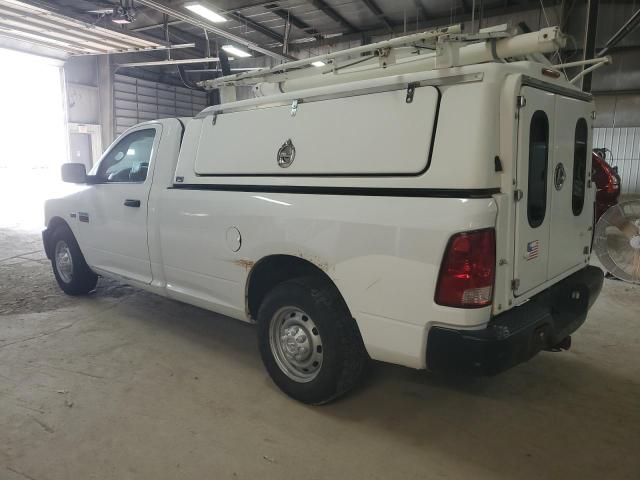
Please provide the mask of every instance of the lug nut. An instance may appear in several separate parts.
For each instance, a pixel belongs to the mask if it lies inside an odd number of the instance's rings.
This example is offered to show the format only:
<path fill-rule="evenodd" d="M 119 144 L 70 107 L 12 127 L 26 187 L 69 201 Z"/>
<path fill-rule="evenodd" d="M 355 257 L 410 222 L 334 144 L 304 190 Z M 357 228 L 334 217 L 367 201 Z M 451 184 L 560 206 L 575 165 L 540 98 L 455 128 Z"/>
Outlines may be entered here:
<path fill-rule="evenodd" d="M 306 335 L 302 334 L 296 338 L 296 341 L 299 343 L 303 343 L 305 342 L 307 338 Z"/>

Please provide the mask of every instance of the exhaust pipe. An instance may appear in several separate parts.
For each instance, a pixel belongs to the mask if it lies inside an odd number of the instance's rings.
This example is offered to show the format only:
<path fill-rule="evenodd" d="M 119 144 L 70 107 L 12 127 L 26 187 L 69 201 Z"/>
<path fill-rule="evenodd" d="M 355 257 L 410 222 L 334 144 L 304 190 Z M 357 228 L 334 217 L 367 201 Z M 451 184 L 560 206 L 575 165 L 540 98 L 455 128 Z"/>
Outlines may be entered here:
<path fill-rule="evenodd" d="M 571 336 L 569 335 L 560 341 L 560 342 L 553 346 L 544 350 L 554 352 L 559 352 L 565 350 L 569 350 L 571 346 L 572 342 Z"/>

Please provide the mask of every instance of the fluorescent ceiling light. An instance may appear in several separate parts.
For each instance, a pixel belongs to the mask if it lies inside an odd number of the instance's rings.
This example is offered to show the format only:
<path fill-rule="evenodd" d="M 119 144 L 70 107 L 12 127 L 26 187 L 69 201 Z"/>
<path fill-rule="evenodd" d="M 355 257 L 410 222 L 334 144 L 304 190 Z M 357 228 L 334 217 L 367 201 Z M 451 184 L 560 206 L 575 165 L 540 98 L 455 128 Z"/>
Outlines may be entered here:
<path fill-rule="evenodd" d="M 251 57 L 251 54 L 232 45 L 223 45 L 222 48 L 226 52 L 241 58 Z"/>
<path fill-rule="evenodd" d="M 311 63 L 312 66 L 317 67 L 322 67 L 326 65 L 324 62 L 320 61 L 315 61 Z"/>
<path fill-rule="evenodd" d="M 226 18 L 220 15 L 209 8 L 204 6 L 200 3 L 189 3 L 184 5 L 186 9 L 191 11 L 214 23 L 220 23 L 228 21 Z"/>

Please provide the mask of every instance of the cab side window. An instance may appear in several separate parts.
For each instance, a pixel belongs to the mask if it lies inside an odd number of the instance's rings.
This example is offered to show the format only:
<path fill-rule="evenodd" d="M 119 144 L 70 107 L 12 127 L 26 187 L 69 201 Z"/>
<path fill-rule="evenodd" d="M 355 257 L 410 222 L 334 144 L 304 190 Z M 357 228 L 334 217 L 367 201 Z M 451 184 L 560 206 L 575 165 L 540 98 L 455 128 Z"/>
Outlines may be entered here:
<path fill-rule="evenodd" d="M 152 128 L 143 130 L 134 131 L 123 138 L 103 159 L 99 164 L 95 175 L 98 183 L 140 183 L 144 182 L 146 178 L 152 151 L 156 130 Z"/>
<path fill-rule="evenodd" d="M 549 125 L 547 116 L 544 111 L 539 110 L 534 113 L 532 117 L 530 127 L 529 150 L 529 160 L 527 204 L 527 214 L 529 223 L 532 228 L 536 228 L 542 224 L 546 215 L 547 197 L 547 181 L 549 138 Z"/>
<path fill-rule="evenodd" d="M 573 180 L 572 189 L 572 210 L 575 217 L 582 213 L 584 205 L 586 184 L 586 171 L 588 150 L 587 146 L 588 134 L 588 126 L 585 118 L 580 118 L 577 122 L 575 131 L 574 148 Z"/>

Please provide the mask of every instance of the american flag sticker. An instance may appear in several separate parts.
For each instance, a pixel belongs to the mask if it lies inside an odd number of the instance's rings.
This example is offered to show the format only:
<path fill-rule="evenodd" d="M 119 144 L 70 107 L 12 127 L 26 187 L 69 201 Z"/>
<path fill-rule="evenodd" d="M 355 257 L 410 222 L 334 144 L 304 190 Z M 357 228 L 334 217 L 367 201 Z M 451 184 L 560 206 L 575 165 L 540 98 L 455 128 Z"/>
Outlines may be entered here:
<path fill-rule="evenodd" d="M 539 254 L 539 240 L 533 240 L 535 241 L 528 242 L 525 256 L 526 260 L 531 260 L 537 258 Z"/>

